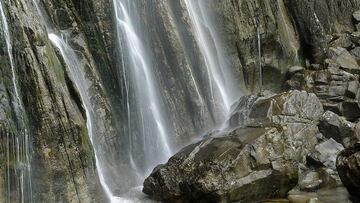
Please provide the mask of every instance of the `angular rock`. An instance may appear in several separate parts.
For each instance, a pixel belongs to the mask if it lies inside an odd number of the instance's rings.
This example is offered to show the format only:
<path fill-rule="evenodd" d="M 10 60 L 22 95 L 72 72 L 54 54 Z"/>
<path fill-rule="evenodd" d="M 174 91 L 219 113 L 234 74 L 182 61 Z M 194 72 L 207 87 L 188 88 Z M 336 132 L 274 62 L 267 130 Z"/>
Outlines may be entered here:
<path fill-rule="evenodd" d="M 229 128 L 243 126 L 247 125 L 249 122 L 248 118 L 249 118 L 250 111 L 252 108 L 254 104 L 259 98 L 259 97 L 251 95 L 249 96 L 245 96 L 240 98 L 239 101 L 234 104 L 231 109 L 232 114 L 231 112 L 230 118 L 227 122 L 226 127 Z"/>
<path fill-rule="evenodd" d="M 346 49 L 339 47 L 335 48 L 331 47 L 328 53 L 330 58 L 334 60 L 335 62 L 339 64 L 342 69 L 351 73 L 355 73 L 359 74 L 360 72 L 360 68 L 356 61 L 352 56 Z"/>
<path fill-rule="evenodd" d="M 249 118 L 252 128 L 238 128 L 220 136 L 207 137 L 202 141 L 184 148 L 170 159 L 165 165 L 158 166 L 144 182 L 143 192 L 158 200 L 166 201 L 201 202 L 227 202 L 238 201 L 243 202 L 258 201 L 271 198 L 284 198 L 289 190 L 297 184 L 299 163 L 304 163 L 308 155 L 315 151 L 317 140 L 316 136 L 319 132 L 315 122 L 323 113 L 321 104 L 315 95 L 297 91 L 292 91 L 266 98 L 259 98 L 251 108 Z"/>
<path fill-rule="evenodd" d="M 336 159 L 337 155 L 345 148 L 343 146 L 334 140 L 333 139 L 329 139 L 317 145 L 316 144 L 315 151 L 311 156 L 314 160 L 316 160 L 324 166 L 331 169 L 335 170 L 336 168 Z"/>
<path fill-rule="evenodd" d="M 355 81 L 350 81 L 348 84 L 347 90 L 346 91 L 345 96 L 349 97 L 347 98 L 355 99 L 359 89 L 359 82 L 354 80 Z"/>
<path fill-rule="evenodd" d="M 354 144 L 354 131 L 355 125 L 344 118 L 330 111 L 326 111 L 320 119 L 319 125 L 319 129 L 326 138 L 331 139 L 331 138 L 342 144 L 347 147 L 353 144 Z"/>
<path fill-rule="evenodd" d="M 352 47 L 353 47 L 353 45 L 352 36 L 350 36 L 347 34 L 342 34 L 340 35 L 335 37 L 335 39 L 334 39 L 330 42 L 330 46 L 333 47 L 342 47 L 348 49 Z"/>
<path fill-rule="evenodd" d="M 337 169 L 340 177 L 343 183 L 346 187 L 348 190 L 350 194 L 360 197 L 360 144 L 357 144 L 354 146 L 346 149 L 342 152 L 341 152 L 337 158 Z"/>
<path fill-rule="evenodd" d="M 358 61 L 360 60 L 360 47 L 356 47 L 350 51 L 351 54 L 357 62 Z"/>
<path fill-rule="evenodd" d="M 304 121 L 302 122 L 317 120 L 319 119 L 324 111 L 321 103 L 314 93 L 308 93 L 304 91 L 298 91 L 296 90 L 285 93 L 276 95 L 272 97 L 268 98 L 259 99 L 254 105 L 249 115 L 252 122 L 265 124 L 266 123 L 290 123 L 293 121 Z"/>
<path fill-rule="evenodd" d="M 323 71 L 319 71 L 315 73 L 315 85 L 327 85 L 329 81 L 328 80 L 329 76 L 328 71 L 324 70 Z"/>
<path fill-rule="evenodd" d="M 314 125 L 302 126 L 304 130 L 297 133 L 293 133 L 289 130 L 270 128 L 238 129 L 230 133 L 225 137 L 210 138 L 189 146 L 185 148 L 170 159 L 168 163 L 157 167 L 145 181 L 143 191 L 147 194 L 159 200 L 168 201 L 174 201 L 179 200 L 193 202 L 201 201 L 220 202 L 222 201 L 227 202 L 236 201 L 245 202 L 261 200 L 269 198 L 277 198 L 284 197 L 291 188 L 297 184 L 297 172 L 298 168 L 297 163 L 303 161 L 303 157 L 315 146 L 316 140 L 315 135 L 317 130 Z"/>
<path fill-rule="evenodd" d="M 342 103 L 341 104 L 341 108 L 342 114 L 347 120 L 351 121 L 355 121 L 359 119 L 360 117 L 360 109 L 358 101 L 354 100 L 349 100 Z"/>

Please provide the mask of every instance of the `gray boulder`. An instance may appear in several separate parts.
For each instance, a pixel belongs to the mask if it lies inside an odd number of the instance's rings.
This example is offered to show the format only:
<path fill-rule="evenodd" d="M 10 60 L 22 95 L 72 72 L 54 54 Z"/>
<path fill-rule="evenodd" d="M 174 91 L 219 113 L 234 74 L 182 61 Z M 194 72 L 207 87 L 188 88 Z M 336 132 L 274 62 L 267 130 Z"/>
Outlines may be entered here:
<path fill-rule="evenodd" d="M 337 156 L 344 148 L 341 144 L 332 139 L 329 139 L 317 145 L 316 144 L 315 151 L 311 156 L 316 160 L 322 164 L 324 166 L 333 170 L 336 170 L 336 160 Z"/>
<path fill-rule="evenodd" d="M 158 166 L 144 182 L 143 192 L 158 200 L 166 201 L 193 202 L 229 202 L 236 201 L 243 202 L 258 201 L 271 198 L 281 198 L 286 197 L 288 191 L 292 189 L 298 182 L 299 163 L 306 163 L 306 157 L 314 151 L 317 144 L 316 136 L 319 132 L 316 124 L 323 112 L 321 104 L 315 95 L 297 91 L 291 91 L 286 93 L 264 98 L 260 98 L 252 105 L 248 115 L 249 127 L 235 129 L 217 136 L 208 137 L 200 142 L 186 147 L 169 159 L 168 163 Z"/>
<path fill-rule="evenodd" d="M 159 200 L 168 201 L 175 201 L 177 200 L 193 202 L 229 202 L 236 201 L 245 202 L 261 200 L 271 198 L 286 197 L 287 192 L 297 184 L 298 178 L 298 163 L 304 161 L 304 157 L 312 151 L 316 143 L 315 135 L 317 131 L 316 125 L 304 124 L 298 132 L 294 134 L 292 129 L 285 129 L 288 127 L 270 128 L 256 128 L 238 129 L 230 133 L 223 137 L 215 137 L 206 139 L 196 144 L 191 145 L 185 148 L 169 160 L 167 164 L 156 167 L 151 175 L 145 180 L 143 192 Z"/>
<path fill-rule="evenodd" d="M 329 139 L 332 138 L 346 147 L 348 147 L 355 143 L 356 141 L 354 134 L 354 131 L 355 125 L 344 118 L 330 111 L 326 111 L 322 117 L 320 118 L 319 129 L 325 137 Z"/>

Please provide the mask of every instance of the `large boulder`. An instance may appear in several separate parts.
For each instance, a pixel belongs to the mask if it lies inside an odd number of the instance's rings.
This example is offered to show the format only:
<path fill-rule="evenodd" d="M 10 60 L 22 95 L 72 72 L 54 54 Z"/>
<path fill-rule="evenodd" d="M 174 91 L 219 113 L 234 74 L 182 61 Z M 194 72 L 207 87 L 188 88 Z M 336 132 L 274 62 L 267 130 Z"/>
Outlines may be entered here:
<path fill-rule="evenodd" d="M 321 104 L 315 95 L 297 91 L 293 91 L 265 98 L 260 98 L 254 103 L 244 119 L 249 120 L 249 127 L 242 127 L 217 135 L 210 136 L 199 142 L 183 149 L 175 155 L 164 165 L 158 166 L 144 182 L 143 192 L 158 200 L 167 201 L 194 202 L 225 202 L 238 201 L 242 202 L 257 201 L 265 199 L 286 197 L 288 191 L 296 185 L 298 180 L 299 163 L 305 163 L 308 155 L 315 151 L 317 140 L 316 136 L 319 132 L 317 126 L 317 121 L 323 113 Z"/>
<path fill-rule="evenodd" d="M 346 147 L 348 147 L 354 144 L 357 140 L 354 134 L 355 124 L 352 123 L 346 120 L 345 118 L 338 115 L 330 111 L 326 111 L 322 117 L 320 119 L 319 128 L 320 130 L 326 138 L 332 138 L 336 140 L 337 142 L 341 143 Z"/>
<path fill-rule="evenodd" d="M 311 158 L 316 161 L 316 162 L 321 164 L 321 165 L 333 170 L 336 170 L 336 159 L 338 155 L 345 148 L 341 144 L 332 139 L 329 139 L 318 144 L 315 148 L 315 152 L 309 157 L 308 158 L 308 162 L 310 157 Z"/>
<path fill-rule="evenodd" d="M 355 59 L 345 48 L 339 47 L 333 48 L 335 47 L 331 47 L 329 50 L 329 57 L 334 60 L 337 64 L 339 64 L 341 68 L 348 72 L 353 73 L 359 74 L 360 72 L 360 68 Z"/>
<path fill-rule="evenodd" d="M 317 129 L 315 125 L 309 125 L 294 135 L 290 129 L 280 128 L 260 128 L 238 129 L 228 134 L 224 137 L 215 137 L 206 139 L 196 144 L 190 145 L 171 158 L 168 163 L 157 167 L 145 181 L 143 192 L 159 200 L 168 201 L 182 200 L 191 202 L 200 201 L 220 202 L 224 201 L 228 202 L 235 201 L 248 202 L 270 198 L 285 197 L 288 191 L 297 184 L 298 178 L 298 163 L 304 161 L 303 158 L 314 148 L 316 141 L 315 136 Z"/>
<path fill-rule="evenodd" d="M 343 183 L 347 188 L 350 194 L 360 197 L 360 145 L 359 143 L 351 147 L 346 149 L 342 152 L 339 155 L 337 159 L 337 169 L 341 179 Z"/>

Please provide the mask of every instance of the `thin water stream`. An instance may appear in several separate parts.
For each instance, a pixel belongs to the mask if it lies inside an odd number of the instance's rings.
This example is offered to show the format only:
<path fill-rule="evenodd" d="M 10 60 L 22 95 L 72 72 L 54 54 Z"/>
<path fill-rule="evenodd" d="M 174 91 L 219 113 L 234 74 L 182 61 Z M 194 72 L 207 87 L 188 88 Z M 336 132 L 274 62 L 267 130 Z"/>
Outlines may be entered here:
<path fill-rule="evenodd" d="M 13 55 L 12 43 L 7 20 L 4 10 L 4 2 L 0 0 L 0 7 L 1 27 L 2 33 L 5 39 L 6 49 L 11 69 L 11 79 L 13 87 L 14 96 L 13 107 L 16 118 L 16 132 L 7 132 L 7 153 L 7 173 L 7 183 L 8 197 L 7 202 L 22 202 L 31 203 L 32 201 L 31 167 L 31 143 L 29 133 L 27 129 L 27 122 L 25 116 L 25 112 L 18 88 L 16 72 L 16 68 Z M 12 190 L 17 192 L 16 197 L 11 197 Z"/>

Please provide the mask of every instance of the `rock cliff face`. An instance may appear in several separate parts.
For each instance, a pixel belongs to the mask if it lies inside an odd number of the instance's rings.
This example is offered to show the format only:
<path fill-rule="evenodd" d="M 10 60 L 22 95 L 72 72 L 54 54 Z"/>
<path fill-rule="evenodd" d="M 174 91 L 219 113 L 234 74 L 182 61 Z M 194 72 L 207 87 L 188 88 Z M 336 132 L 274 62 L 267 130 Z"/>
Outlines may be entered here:
<path fill-rule="evenodd" d="M 33 202 L 70 202 L 74 201 L 85 202 L 98 202 L 101 198 L 101 192 L 95 168 L 92 147 L 87 134 L 85 113 L 80 98 L 74 85 L 71 81 L 62 58 L 52 46 L 47 36 L 43 22 L 32 1 L 19 1 L 15 2 L 6 2 L 4 5 L 10 29 L 13 47 L 13 52 L 16 68 L 17 83 L 27 118 L 32 144 L 31 154 L 32 158 L 31 166 Z M 91 59 L 85 56 L 90 53 L 86 50 L 87 44 L 75 34 L 73 39 L 79 44 L 79 49 L 83 51 L 86 66 L 90 73 L 95 67 Z M 101 101 L 105 99 L 100 90 L 95 95 L 94 102 L 98 103 L 98 108 L 108 112 L 108 107 Z M 96 89 L 100 87 L 97 81 L 98 74 L 89 73 L 91 80 L 91 88 Z M 3 51 L 3 70 L 10 70 L 9 60 Z M 2 191 L 1 202 L 6 202 L 8 196 L 4 193 L 8 192 L 5 186 Z M 15 188 L 14 194 L 10 198 L 10 202 L 18 201 Z M 5 92 L 13 94 L 13 87 L 9 86 Z M 14 171 L 16 166 L 9 165 L 7 170 Z M 9 73 L 3 78 L 10 78 Z M 17 185 L 16 181 L 9 184 Z M 0 108 L 7 109 L 5 105 Z M 6 147 L 6 139 L 3 143 Z M 10 130 L 5 128 L 4 132 Z M 48 11 L 55 14 L 55 11 Z M 4 156 L 7 151 L 3 151 Z"/>
<path fill-rule="evenodd" d="M 21 168 L 12 154 L 21 154 L 15 150 L 18 136 L 26 128 L 30 137 L 32 194 L 33 202 L 106 202 L 95 167 L 93 147 L 90 142 L 86 126 L 87 120 L 83 102 L 60 52 L 51 45 L 46 28 L 48 23 L 51 32 L 63 34 L 81 62 L 79 69 L 86 77 L 86 84 L 97 119 L 96 128 L 99 132 L 96 139 L 107 158 L 104 162 L 108 167 L 106 172 L 111 177 L 115 177 L 123 171 L 130 170 L 124 162 L 126 143 L 124 132 L 126 125 L 126 96 L 125 73 L 119 68 L 123 62 L 116 38 L 113 2 L 109 0 L 19 0 L 15 1 L 2 1 L 5 18 L 9 26 L 16 82 L 14 87 L 11 64 L 4 31 L 0 35 L 0 203 L 20 201 L 18 179 L 12 178 Z M 263 88 L 275 92 L 281 92 L 285 79 L 287 88 L 307 90 L 317 95 L 325 109 L 344 116 L 328 121 L 317 117 L 312 120 L 320 121 L 320 126 L 330 126 L 339 129 L 346 128 L 346 121 L 355 122 L 360 116 L 358 103 L 359 69 L 357 65 L 360 58 L 359 49 L 359 20 L 351 15 L 360 8 L 359 0 L 314 0 L 310 1 L 282 0 L 263 1 L 259 0 L 209 0 L 203 9 L 208 13 L 208 18 L 217 32 L 217 39 L 233 75 L 237 78 L 235 86 L 245 94 L 258 91 L 259 66 L 263 66 Z M 217 121 L 206 69 L 206 63 L 196 39 L 196 35 L 184 0 L 133 0 L 140 18 L 139 27 L 150 53 L 164 103 L 171 115 L 178 147 L 189 141 L 193 135 L 212 129 Z M 239 100 L 228 123 L 233 127 L 245 126 L 252 124 L 240 119 L 245 116 L 256 117 L 255 136 L 245 140 L 239 139 L 245 132 L 233 129 L 231 135 L 234 139 L 229 142 L 220 137 L 206 139 L 204 149 L 212 149 L 220 144 L 233 147 L 222 161 L 232 170 L 238 169 L 240 162 L 232 163 L 231 159 L 238 155 L 252 164 L 252 169 L 239 169 L 242 173 L 237 191 L 230 191 L 224 185 L 227 177 L 212 177 L 211 170 L 218 170 L 220 165 L 205 164 L 201 171 L 204 175 L 204 180 L 195 180 L 191 173 L 183 177 L 183 188 L 175 187 L 175 193 L 165 185 L 159 199 L 178 198 L 188 190 L 203 186 L 210 191 L 217 187 L 224 187 L 211 197 L 228 200 L 240 199 L 248 178 L 261 176 L 259 182 L 281 176 L 293 184 L 297 175 L 292 160 L 302 163 L 306 152 L 286 148 L 287 143 L 271 152 L 271 157 L 266 159 L 250 157 L 251 148 L 257 148 L 259 153 L 268 145 L 287 135 L 299 141 L 313 150 L 320 141 L 311 136 L 317 134 L 316 124 L 308 121 L 307 113 L 288 108 L 289 117 L 268 117 L 271 112 L 262 111 L 273 104 L 274 98 L 260 99 L 253 96 Z M 176 162 L 183 162 L 197 147 L 193 145 L 170 160 L 169 167 Z M 289 170 L 285 173 L 276 169 L 278 163 L 284 161 L 278 154 L 284 150 L 288 152 Z M 200 154 L 193 166 L 185 165 L 172 175 L 202 164 L 202 160 L 210 157 Z M 112 181 L 113 187 L 132 181 L 122 176 Z M 347 139 L 349 135 L 340 138 L 328 136 L 345 145 L 355 142 Z M 312 133 L 296 133 L 304 122 L 309 122 L 306 128 Z M 202 199 L 203 190 L 184 199 Z M 213 178 L 220 184 L 214 186 L 205 181 Z M 306 67 L 287 72 L 289 68 L 295 65 Z M 279 127 L 276 118 L 288 124 Z M 16 97 L 16 87 L 20 96 L 20 103 Z M 218 150 L 212 156 L 219 155 L 224 151 Z M 265 192 L 259 198 L 270 197 Z M 294 118 L 294 111 L 302 116 Z M 277 187 L 283 188 L 284 183 L 278 183 Z M 147 189 L 148 194 L 157 189 Z M 320 106 L 315 112 L 322 113 Z M 288 192 L 279 190 L 279 195 Z M 292 100 L 302 99 L 295 96 Z M 276 102 L 282 102 L 280 96 Z M 189 183 L 184 179 L 189 176 Z"/>

